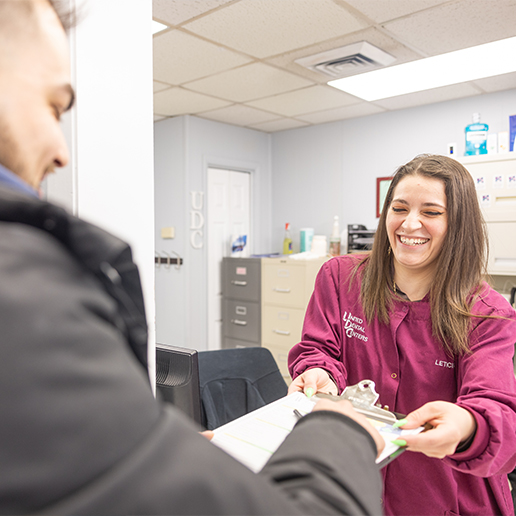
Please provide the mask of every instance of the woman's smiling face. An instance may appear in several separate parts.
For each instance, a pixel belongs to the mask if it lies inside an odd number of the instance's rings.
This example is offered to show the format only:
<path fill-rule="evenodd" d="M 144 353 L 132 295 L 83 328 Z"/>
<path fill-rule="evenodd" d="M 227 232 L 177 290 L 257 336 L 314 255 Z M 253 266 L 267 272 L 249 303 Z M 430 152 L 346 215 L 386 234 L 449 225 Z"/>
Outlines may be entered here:
<path fill-rule="evenodd" d="M 394 257 L 395 270 L 399 267 L 415 272 L 431 271 L 436 265 L 448 227 L 447 204 L 444 181 L 419 175 L 410 175 L 401 180 L 395 188 L 393 194 L 393 199 L 389 206 L 386 221 L 386 229 Z"/>

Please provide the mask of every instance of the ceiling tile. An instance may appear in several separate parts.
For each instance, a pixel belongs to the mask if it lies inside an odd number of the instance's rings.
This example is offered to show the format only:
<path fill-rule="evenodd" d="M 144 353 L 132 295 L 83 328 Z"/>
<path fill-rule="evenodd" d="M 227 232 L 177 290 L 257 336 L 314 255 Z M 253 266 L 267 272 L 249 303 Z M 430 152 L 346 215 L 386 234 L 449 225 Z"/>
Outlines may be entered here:
<path fill-rule="evenodd" d="M 367 41 L 396 57 L 396 65 L 426 56 L 516 35 L 516 0 L 153 0 L 154 18 L 171 25 L 181 24 L 181 29 L 170 29 L 154 36 L 155 83 L 155 113 L 157 117 L 191 113 L 236 124 L 247 124 L 246 117 L 257 116 L 249 125 L 265 131 L 281 130 L 301 124 L 322 123 L 396 109 L 508 89 L 516 88 L 516 73 L 370 103 L 360 101 L 348 106 L 332 104 L 334 95 L 327 93 L 327 76 L 304 68 L 295 63 L 296 59 L 360 41 Z M 266 57 L 259 64 L 241 53 Z M 211 38 L 227 46 L 235 45 L 235 51 L 202 38 Z M 245 102 L 246 106 L 231 106 L 235 102 Z M 276 120 L 260 119 L 258 114 Z M 368 26 L 369 21 L 383 25 Z M 296 118 L 278 118 L 284 115 Z"/>
<path fill-rule="evenodd" d="M 470 83 L 463 83 L 404 95 L 376 101 L 374 103 L 379 106 L 389 110 L 393 110 L 446 101 L 470 96 L 479 95 L 481 92 Z"/>
<path fill-rule="evenodd" d="M 171 116 L 186 114 L 196 113 L 226 106 L 228 102 L 203 95 L 181 88 L 175 87 L 170 89 L 154 94 L 154 113 L 158 115 Z"/>
<path fill-rule="evenodd" d="M 350 105 L 361 101 L 357 98 L 329 86 L 316 85 L 303 89 L 251 102 L 248 103 L 255 107 L 276 113 L 286 116 L 295 116 L 300 114 L 340 107 Z"/>
<path fill-rule="evenodd" d="M 236 102 L 244 102 L 305 87 L 312 84 L 310 81 L 268 65 L 261 63 L 254 63 L 186 84 L 186 88 Z"/>
<path fill-rule="evenodd" d="M 391 33 L 429 55 L 435 55 L 514 36 L 516 24 L 516 0 L 498 0 L 494 1 L 476 0 L 461 0 L 455 2 L 447 3 L 426 11 L 420 12 L 405 18 L 384 24 L 385 28 Z"/>
<path fill-rule="evenodd" d="M 231 124 L 246 126 L 272 120 L 277 119 L 277 115 L 269 113 L 244 105 L 238 104 L 207 112 L 199 113 L 198 116 Z"/>
<path fill-rule="evenodd" d="M 361 103 L 336 109 L 327 110 L 299 116 L 296 118 L 315 124 L 331 122 L 351 118 L 366 116 L 379 113 L 384 111 L 384 109 L 362 101 Z"/>
<path fill-rule="evenodd" d="M 512 72 L 514 73 L 510 73 L 498 76 L 486 78 L 474 81 L 473 80 L 473 84 L 477 85 L 485 92 L 493 92 L 516 88 L 516 72 Z M 512 110 L 516 112 L 516 107 Z"/>
<path fill-rule="evenodd" d="M 310 125 L 304 122 L 286 118 L 282 118 L 284 119 L 280 119 L 268 122 L 257 124 L 252 126 L 252 128 L 266 132 L 274 132 L 291 129 L 308 126 L 306 125 Z"/>
<path fill-rule="evenodd" d="M 448 0 L 396 0 L 392 1 L 366 0 L 345 0 L 345 2 L 358 10 L 370 19 L 377 23 L 391 20 L 429 8 L 450 1 Z"/>
<path fill-rule="evenodd" d="M 191 35 L 177 30 L 172 30 L 153 37 L 153 49 L 154 79 L 172 84 L 177 85 L 239 66 L 248 63 L 250 59 L 231 51 L 213 44 Z"/>
<path fill-rule="evenodd" d="M 331 0 L 241 0 L 207 16 L 184 25 L 185 28 L 206 38 L 256 57 L 262 58 L 278 54 L 359 30 L 367 26 L 365 22 L 357 18 L 343 7 Z"/>
<path fill-rule="evenodd" d="M 362 41 L 365 41 L 383 50 L 396 58 L 395 65 L 421 58 L 421 55 L 406 47 L 397 40 L 375 28 L 369 28 L 358 32 L 328 41 L 322 42 L 307 48 L 298 49 L 288 53 L 265 60 L 267 62 L 286 69 L 292 72 L 313 80 L 319 83 L 325 83 L 334 78 L 324 74 L 310 70 L 296 63 L 295 60 L 304 57 L 316 54 Z M 356 73 L 361 73 L 359 69 Z"/>
<path fill-rule="evenodd" d="M 156 93 L 163 90 L 167 89 L 171 87 L 171 85 L 162 83 L 157 81 L 153 81 L 153 92 Z"/>
<path fill-rule="evenodd" d="M 177 25 L 225 4 L 233 0 L 153 0 L 153 18 L 157 19 L 170 25 Z"/>

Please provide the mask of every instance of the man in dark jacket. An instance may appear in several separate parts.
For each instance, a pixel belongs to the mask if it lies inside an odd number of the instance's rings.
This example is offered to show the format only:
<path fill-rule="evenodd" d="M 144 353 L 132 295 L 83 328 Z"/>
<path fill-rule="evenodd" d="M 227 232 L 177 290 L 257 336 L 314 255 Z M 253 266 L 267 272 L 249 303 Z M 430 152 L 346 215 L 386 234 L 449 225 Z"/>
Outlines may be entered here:
<path fill-rule="evenodd" d="M 302 419 L 260 474 L 255 475 L 211 444 L 176 410 L 163 407 L 153 399 L 146 368 L 147 331 L 139 275 L 127 244 L 100 229 L 70 215 L 61 208 L 40 200 L 36 192 L 44 175 L 67 162 L 68 154 L 58 119 L 73 103 L 65 30 L 50 0 L 0 0 L 0 494 L 0 514 L 99 514 L 380 514 L 381 481 L 374 462 L 382 438 L 348 403 L 319 402 L 313 413 Z"/>

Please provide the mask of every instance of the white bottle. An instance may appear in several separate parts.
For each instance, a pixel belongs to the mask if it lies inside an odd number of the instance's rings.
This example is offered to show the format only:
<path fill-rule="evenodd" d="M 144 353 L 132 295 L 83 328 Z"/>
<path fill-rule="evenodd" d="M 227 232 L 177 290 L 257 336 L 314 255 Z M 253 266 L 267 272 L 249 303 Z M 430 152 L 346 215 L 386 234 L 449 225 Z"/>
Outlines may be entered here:
<path fill-rule="evenodd" d="M 334 217 L 333 229 L 332 234 L 330 238 L 330 243 L 329 252 L 331 256 L 339 256 L 340 254 L 341 239 L 340 234 L 339 219 L 338 215 Z"/>
<path fill-rule="evenodd" d="M 346 225 L 341 233 L 341 254 L 347 254 L 348 252 L 348 229 Z"/>

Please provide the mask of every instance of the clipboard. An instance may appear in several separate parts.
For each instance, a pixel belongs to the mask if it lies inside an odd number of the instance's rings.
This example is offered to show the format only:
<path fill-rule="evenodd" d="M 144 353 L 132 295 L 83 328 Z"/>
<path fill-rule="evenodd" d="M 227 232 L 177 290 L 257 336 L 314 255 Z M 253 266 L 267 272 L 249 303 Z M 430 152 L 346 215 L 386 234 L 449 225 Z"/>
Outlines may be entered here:
<path fill-rule="evenodd" d="M 374 381 L 370 380 L 362 380 L 358 384 L 346 387 L 340 396 L 336 396 L 331 394 L 321 393 L 316 393 L 312 398 L 326 399 L 330 399 L 334 401 L 339 401 L 345 399 L 351 402 L 355 410 L 368 418 L 371 424 L 377 429 L 384 439 L 385 443 L 385 449 L 377 460 L 377 464 L 381 469 L 407 449 L 394 445 L 391 441 L 404 435 L 412 434 L 416 434 L 431 428 L 430 424 L 415 429 L 407 430 L 400 428 L 394 428 L 392 425 L 397 421 L 404 418 L 404 415 L 390 411 L 388 406 L 382 406 L 378 401 L 379 395 L 376 391 Z"/>
<path fill-rule="evenodd" d="M 376 459 L 376 463 L 379 467 L 383 467 L 405 450 L 393 444 L 389 441 L 406 434 L 421 432 L 423 428 L 413 430 L 391 429 L 393 422 L 397 419 L 397 415 L 381 407 L 372 408 L 378 399 L 378 395 L 374 389 L 374 382 L 365 380 L 358 385 L 348 387 L 341 396 L 335 396 L 319 393 L 309 398 L 300 391 L 290 394 L 224 425 L 214 430 L 214 436 L 211 442 L 225 451 L 250 469 L 255 472 L 260 471 L 268 460 L 292 430 L 299 419 L 311 412 L 318 398 L 328 398 L 336 400 L 349 399 L 357 410 L 369 418 L 370 423 L 378 429 L 385 442 L 385 448 L 380 457 Z"/>

